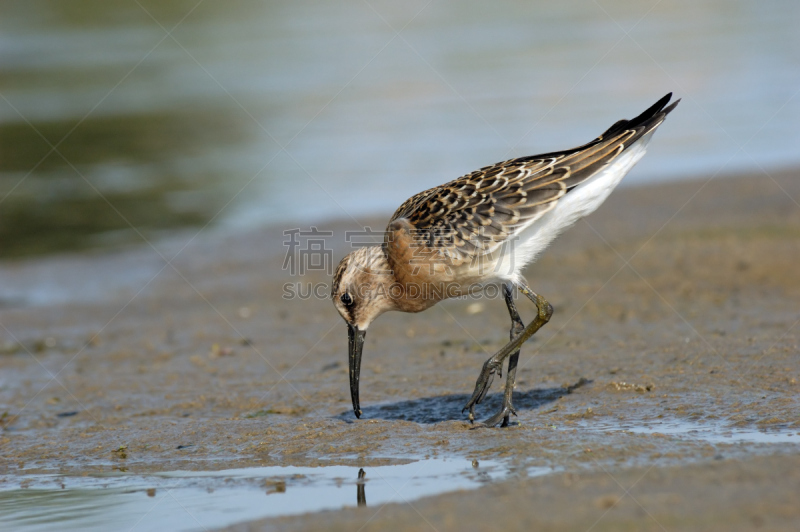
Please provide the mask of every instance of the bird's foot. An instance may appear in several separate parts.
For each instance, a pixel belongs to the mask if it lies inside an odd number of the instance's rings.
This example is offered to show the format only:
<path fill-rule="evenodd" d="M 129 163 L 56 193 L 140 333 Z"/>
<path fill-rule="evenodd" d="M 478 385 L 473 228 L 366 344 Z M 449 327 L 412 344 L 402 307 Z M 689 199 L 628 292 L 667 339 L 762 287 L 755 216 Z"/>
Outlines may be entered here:
<path fill-rule="evenodd" d="M 509 423 L 509 419 L 511 414 L 517 417 L 517 413 L 511 404 L 504 404 L 502 408 L 498 412 L 482 422 L 481 424 L 487 427 L 493 427 L 502 422 L 502 427 L 507 427 Z"/>

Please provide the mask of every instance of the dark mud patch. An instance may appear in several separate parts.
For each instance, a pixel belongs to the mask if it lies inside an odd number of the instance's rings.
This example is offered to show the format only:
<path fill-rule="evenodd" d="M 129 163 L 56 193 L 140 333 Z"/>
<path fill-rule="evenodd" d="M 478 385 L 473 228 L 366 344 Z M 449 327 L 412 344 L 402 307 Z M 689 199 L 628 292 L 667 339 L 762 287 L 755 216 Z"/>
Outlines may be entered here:
<path fill-rule="evenodd" d="M 467 394 L 453 394 L 435 397 L 428 397 L 373 406 L 362 407 L 362 419 L 402 420 L 423 424 L 433 424 L 465 418 L 463 408 L 471 396 Z M 514 397 L 514 407 L 519 412 L 537 410 L 570 394 L 579 387 L 589 385 L 592 381 L 582 378 L 573 385 L 566 386 L 515 392 Z M 503 396 L 501 393 L 489 394 L 479 406 L 486 417 L 501 408 Z M 337 418 L 347 421 L 353 419 L 353 411 L 344 411 Z M 512 418 L 512 424 L 519 423 Z"/>

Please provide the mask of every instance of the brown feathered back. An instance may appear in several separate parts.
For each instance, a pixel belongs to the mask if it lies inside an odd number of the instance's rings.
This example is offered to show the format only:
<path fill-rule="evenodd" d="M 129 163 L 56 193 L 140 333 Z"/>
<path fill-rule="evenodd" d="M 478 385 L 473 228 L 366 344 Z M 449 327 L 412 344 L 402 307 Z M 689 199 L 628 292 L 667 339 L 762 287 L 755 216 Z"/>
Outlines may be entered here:
<path fill-rule="evenodd" d="M 393 222 L 402 219 L 413 227 L 417 238 L 429 248 L 446 250 L 451 259 L 458 260 L 457 255 L 471 256 L 478 252 L 483 253 L 497 246 L 522 227 L 529 225 L 553 207 L 561 197 L 602 170 L 617 159 L 626 149 L 658 126 L 680 101 L 676 101 L 667 107 L 673 93 L 669 93 L 637 117 L 630 120 L 620 120 L 591 142 L 573 149 L 512 159 L 484 167 L 445 184 L 422 192 L 406 200 L 392 216 L 388 229 L 390 234 L 397 225 Z"/>

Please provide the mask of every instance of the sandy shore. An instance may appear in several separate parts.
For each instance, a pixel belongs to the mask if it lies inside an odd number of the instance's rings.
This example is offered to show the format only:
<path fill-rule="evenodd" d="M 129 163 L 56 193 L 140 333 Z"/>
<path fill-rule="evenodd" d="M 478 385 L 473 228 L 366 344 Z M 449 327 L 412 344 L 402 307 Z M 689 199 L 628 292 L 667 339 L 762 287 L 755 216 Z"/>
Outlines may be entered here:
<path fill-rule="evenodd" d="M 597 213 L 568 232 L 527 273 L 529 284 L 555 306 L 554 319 L 522 349 L 515 402 L 519 415 L 509 429 L 472 429 L 461 412 L 483 362 L 507 339 L 509 323 L 502 299 L 445 302 L 420 315 L 386 314 L 371 326 L 364 350 L 361 397 L 365 420 L 354 420 L 349 402 L 345 326 L 327 299 L 283 299 L 286 283 L 329 283 L 327 276 L 313 272 L 301 279 L 284 273 L 283 227 L 226 238 L 179 239 L 130 251 L 1 264 L 0 319 L 1 416 L 0 465 L 6 483 L 22 472 L 158 471 L 168 469 L 217 469 L 257 465 L 382 464 L 429 456 L 457 456 L 475 460 L 504 459 L 523 467 L 555 467 L 553 476 L 509 480 L 467 493 L 447 494 L 414 502 L 239 524 L 235 529 L 436 530 L 486 529 L 531 530 L 672 530 L 797 529 L 800 511 L 792 499 L 800 490 L 800 426 L 798 384 L 800 377 L 800 173 L 788 171 L 767 176 L 722 177 L 616 191 Z M 686 437 L 690 428 L 794 434 L 798 443 L 739 442 Z M 355 221 L 332 224 L 335 261 L 345 254 L 344 230 L 357 228 Z M 483 418 L 499 407 L 498 384 L 478 413 Z M 52 300 L 35 287 L 52 286 Z M 534 311 L 520 301 L 524 320 Z"/>

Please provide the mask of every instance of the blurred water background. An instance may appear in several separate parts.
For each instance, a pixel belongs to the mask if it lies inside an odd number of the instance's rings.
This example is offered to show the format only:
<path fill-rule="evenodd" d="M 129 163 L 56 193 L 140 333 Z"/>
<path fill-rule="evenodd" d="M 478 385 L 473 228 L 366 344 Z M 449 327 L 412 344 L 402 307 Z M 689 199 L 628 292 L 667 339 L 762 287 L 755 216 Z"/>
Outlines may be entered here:
<path fill-rule="evenodd" d="M 185 228 L 229 231 L 269 224 L 303 227 L 333 219 L 362 219 L 375 214 L 387 217 L 408 196 L 497 160 L 575 146 L 593 138 L 617 119 L 636 115 L 669 90 L 684 101 L 658 133 L 648 155 L 625 181 L 629 184 L 742 172 L 767 172 L 800 164 L 800 3 L 795 0 L 509 1 L 411 1 L 99 0 L 0 0 L 0 258 L 131 244 Z"/>

